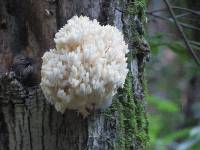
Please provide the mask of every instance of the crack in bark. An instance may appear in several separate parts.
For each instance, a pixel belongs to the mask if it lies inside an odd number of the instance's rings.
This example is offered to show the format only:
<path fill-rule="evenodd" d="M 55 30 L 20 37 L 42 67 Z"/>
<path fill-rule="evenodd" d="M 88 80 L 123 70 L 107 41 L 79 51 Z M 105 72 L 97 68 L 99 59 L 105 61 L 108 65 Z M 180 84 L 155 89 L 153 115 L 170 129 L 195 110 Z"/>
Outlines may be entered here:
<path fill-rule="evenodd" d="M 31 128 L 30 115 L 30 111 L 28 111 L 28 126 L 29 140 L 30 146 L 30 150 L 33 150 L 32 139 Z"/>

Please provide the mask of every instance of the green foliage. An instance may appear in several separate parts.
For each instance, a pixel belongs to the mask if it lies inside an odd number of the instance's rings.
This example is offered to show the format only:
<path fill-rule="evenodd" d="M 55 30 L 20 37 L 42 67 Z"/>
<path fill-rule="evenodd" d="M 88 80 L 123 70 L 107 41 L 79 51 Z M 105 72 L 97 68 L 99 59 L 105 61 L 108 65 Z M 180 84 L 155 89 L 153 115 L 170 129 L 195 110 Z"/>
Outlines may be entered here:
<path fill-rule="evenodd" d="M 153 60 L 150 65 L 152 67 L 148 70 L 148 76 L 152 77 L 153 81 L 156 86 L 154 90 L 165 98 L 161 98 L 157 96 L 153 95 L 147 95 L 146 97 L 148 101 L 150 113 L 149 114 L 149 122 L 150 126 L 149 130 L 150 138 L 151 149 L 156 150 L 164 150 L 168 149 L 177 150 L 199 150 L 200 144 L 200 127 L 180 127 L 183 123 L 183 118 L 182 113 L 180 110 L 181 106 L 180 102 L 181 96 L 181 91 L 179 86 L 182 84 L 183 85 L 192 77 L 199 74 L 199 69 L 191 59 L 188 53 L 185 48 L 183 43 L 175 40 L 173 41 L 164 33 L 159 33 L 151 37 L 147 36 L 151 48 Z M 162 65 L 156 61 L 162 60 L 163 52 L 165 50 L 171 50 L 175 54 L 176 58 L 172 62 L 168 62 L 167 66 L 159 66 Z M 197 47 L 199 43 L 194 43 Z M 199 107 L 195 103 L 195 107 Z M 160 81 L 155 81 L 155 78 Z M 154 68 L 155 66 L 160 69 Z M 178 71 L 181 74 L 177 74 Z M 161 94 L 158 92 L 162 91 Z M 198 111 L 199 109 L 194 108 Z M 168 97 L 170 99 L 165 99 Z"/>
<path fill-rule="evenodd" d="M 151 51 L 153 55 L 154 55 L 158 54 L 160 50 L 162 47 L 166 47 L 173 51 L 182 61 L 188 61 L 189 59 L 189 55 L 187 51 L 186 50 L 185 46 L 182 42 L 178 41 L 173 41 L 169 40 L 169 39 L 165 33 L 157 33 L 156 35 L 149 37 L 148 35 L 147 38 L 149 43 L 152 51 Z"/>
<path fill-rule="evenodd" d="M 152 106 L 154 110 L 153 109 L 154 113 L 152 111 L 149 116 L 150 130 L 149 128 L 150 139 L 152 147 L 159 147 L 159 148 L 163 147 L 171 142 L 172 139 L 166 138 L 165 137 L 161 138 L 160 139 L 160 134 L 164 129 L 168 132 L 171 130 L 165 126 L 171 123 L 173 120 L 169 120 L 171 119 L 170 116 L 173 115 L 179 111 L 179 109 L 176 103 L 172 101 L 158 97 L 158 96 L 151 95 L 147 95 L 146 97 L 151 108 Z M 168 118 L 167 122 L 169 123 L 167 124 L 166 123 L 165 119 Z"/>
<path fill-rule="evenodd" d="M 199 150 L 200 144 L 200 127 L 198 126 L 199 127 L 188 128 L 184 128 L 169 134 L 162 138 L 156 138 L 154 139 L 155 144 L 154 149 L 161 150 L 165 150 L 167 146 L 174 150 Z M 177 140 L 179 140 L 181 139 L 184 141 L 182 142 L 177 142 Z"/>
<path fill-rule="evenodd" d="M 150 105 L 152 105 L 156 107 L 157 109 L 157 110 L 161 111 L 172 112 L 178 112 L 179 109 L 178 108 L 177 104 L 173 102 L 162 98 L 157 96 L 151 95 L 147 95 L 146 97 Z"/>
<path fill-rule="evenodd" d="M 176 42 L 171 42 L 166 44 L 166 46 L 170 48 L 173 52 L 177 54 L 178 57 L 179 55 L 179 59 L 180 57 L 182 61 L 188 61 L 189 59 L 189 55 L 187 51 L 186 51 L 184 46 L 182 45 L 184 44 L 178 41 L 174 41 Z"/>
<path fill-rule="evenodd" d="M 135 15 L 142 11 L 144 11 L 144 9 L 146 5 L 146 0 L 137 0 L 129 2 L 128 8 L 128 12 L 131 14 L 135 14 Z"/>
<path fill-rule="evenodd" d="M 164 33 L 158 33 L 154 36 L 147 36 L 149 35 L 146 36 L 147 40 L 148 41 L 151 48 L 151 54 L 155 55 L 158 54 L 159 51 L 161 46 L 166 45 L 166 43 L 164 39 Z"/>
<path fill-rule="evenodd" d="M 199 126 L 197 127 L 193 127 L 193 128 L 189 130 L 189 136 L 186 137 L 182 143 L 178 144 L 177 145 L 177 150 L 199 150 L 200 144 L 200 128 Z"/>
<path fill-rule="evenodd" d="M 160 134 L 163 130 L 164 129 L 169 131 L 170 130 L 165 127 L 169 125 L 170 124 L 165 124 L 164 120 L 163 122 L 164 117 L 168 117 L 165 113 L 170 113 L 170 115 L 173 115 L 178 112 L 178 106 L 173 102 L 169 100 L 159 98 L 159 97 L 150 95 L 152 96 L 147 96 L 150 105 L 154 106 L 157 110 L 159 112 L 157 112 L 153 115 L 149 115 L 150 128 L 149 135 L 150 133 L 150 138 L 152 149 L 159 150 L 165 150 L 167 146 L 172 148 L 170 149 L 179 150 L 198 150 L 198 149 L 200 145 L 200 127 L 190 128 L 183 128 L 176 131 L 170 132 L 161 137 L 160 138 Z M 184 141 L 180 143 L 179 143 L 175 141 L 180 140 L 180 139 Z M 165 116 L 160 115 L 156 114 L 159 113 L 163 114 L 164 111 Z M 170 119 L 168 118 L 168 123 L 170 123 Z"/>

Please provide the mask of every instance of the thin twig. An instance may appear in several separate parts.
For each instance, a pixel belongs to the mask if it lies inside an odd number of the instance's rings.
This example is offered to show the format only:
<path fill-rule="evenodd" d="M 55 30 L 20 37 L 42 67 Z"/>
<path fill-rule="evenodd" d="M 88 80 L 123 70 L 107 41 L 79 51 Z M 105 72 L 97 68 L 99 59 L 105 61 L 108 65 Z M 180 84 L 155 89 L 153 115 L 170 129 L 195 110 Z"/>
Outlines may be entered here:
<path fill-rule="evenodd" d="M 177 17 L 175 18 L 180 17 L 192 14 L 199 16 L 200 16 L 200 11 L 197 11 L 186 8 L 175 6 L 171 6 L 171 8 L 176 9 L 182 10 L 188 12 L 188 13 L 181 14 L 176 16 Z M 163 8 L 161 9 L 157 9 L 146 12 L 149 13 L 155 13 L 160 12 L 167 11 L 167 9 Z"/>
<path fill-rule="evenodd" d="M 188 13 L 189 12 L 177 15 L 176 16 L 177 19 L 180 18 L 187 16 L 191 14 L 190 12 Z"/>
<path fill-rule="evenodd" d="M 199 51 L 200 51 L 200 47 L 195 45 L 191 44 L 191 47 L 196 50 Z"/>
<path fill-rule="evenodd" d="M 147 14 L 160 19 L 173 23 L 175 23 L 173 19 L 171 18 L 166 17 L 159 15 L 151 13 L 147 13 Z M 192 25 L 181 22 L 179 22 L 180 25 L 185 28 L 196 30 L 200 32 L 200 28 L 197 27 Z"/>
<path fill-rule="evenodd" d="M 190 40 L 189 42 L 192 44 L 197 46 L 200 47 L 200 42 Z"/>
<path fill-rule="evenodd" d="M 180 18 L 193 14 L 190 12 L 186 12 L 188 13 L 185 13 L 177 15 L 176 16 L 177 19 Z M 146 13 L 150 15 L 156 13 L 160 11 L 158 10 L 153 10 L 151 11 L 146 11 Z"/>
<path fill-rule="evenodd" d="M 182 10 L 190 13 L 196 15 L 200 16 L 200 12 L 198 11 L 193 10 L 186 8 L 175 6 L 171 6 L 171 8 L 176 9 Z M 166 11 L 168 10 L 164 8 L 160 8 L 162 9 L 157 9 L 149 11 L 149 12 L 154 13 Z"/>
<path fill-rule="evenodd" d="M 177 28 L 181 35 L 184 41 L 188 51 L 193 57 L 197 64 L 200 66 L 200 62 L 197 56 L 194 52 L 190 45 L 190 44 L 184 32 L 183 31 L 182 27 L 181 26 L 177 20 L 176 19 L 174 12 L 171 7 L 169 2 L 167 1 L 169 0 L 164 0 L 165 3 L 169 11 L 169 12 L 171 15 Z"/>
<path fill-rule="evenodd" d="M 179 23 L 180 25 L 185 28 L 196 30 L 200 32 L 200 28 L 197 27 L 192 25 L 180 22 Z"/>
<path fill-rule="evenodd" d="M 169 18 L 159 15 L 152 13 L 147 12 L 147 16 L 148 15 L 161 19 L 169 22 L 173 22 L 174 21 Z"/>
<path fill-rule="evenodd" d="M 186 8 L 175 6 L 170 6 L 171 8 L 176 9 L 177 9 L 189 12 L 195 15 L 196 15 L 200 16 L 200 12 L 198 11 L 193 10 Z"/>
<path fill-rule="evenodd" d="M 200 42 L 189 40 L 191 41 L 189 41 L 193 49 L 198 50 L 199 52 L 200 48 Z"/>
<path fill-rule="evenodd" d="M 115 6 L 115 10 L 117 10 L 122 13 L 125 13 L 125 11 L 121 10 L 116 7 Z"/>
<path fill-rule="evenodd" d="M 168 10 L 164 8 L 165 9 L 157 9 L 149 11 L 147 12 L 150 13 L 154 13 L 166 11 Z"/>

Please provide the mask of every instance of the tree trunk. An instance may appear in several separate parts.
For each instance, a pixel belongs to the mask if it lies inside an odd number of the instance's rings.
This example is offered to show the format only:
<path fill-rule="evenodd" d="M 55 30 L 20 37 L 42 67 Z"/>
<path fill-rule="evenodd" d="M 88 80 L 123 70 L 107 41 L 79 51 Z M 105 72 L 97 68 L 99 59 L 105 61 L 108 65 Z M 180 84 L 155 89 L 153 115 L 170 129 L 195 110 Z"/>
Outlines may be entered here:
<path fill-rule="evenodd" d="M 183 101 L 183 107 L 185 119 L 184 122 L 184 126 L 189 127 L 197 125 L 195 126 L 197 126 L 200 121 L 200 110 L 199 112 L 200 106 L 200 73 L 198 69 L 198 66 L 196 66 L 196 67 L 198 71 L 194 72 L 191 73 L 189 82 L 187 82 L 185 91 L 184 91 L 186 95 L 185 94 L 185 98 Z M 196 0 L 191 0 L 189 1 L 185 1 L 185 7 L 190 9 L 193 10 L 198 10 L 200 7 L 200 1 Z M 191 31 L 187 32 L 188 39 L 190 39 L 197 42 L 200 42 L 199 36 L 199 32 L 196 32 L 196 30 L 189 30 Z M 187 23 L 192 25 L 195 26 L 200 27 L 199 16 L 193 15 L 195 16 L 190 16 L 191 20 L 189 19 L 188 18 Z M 197 56 L 200 56 L 200 53 L 197 48 L 196 50 L 194 47 L 194 50 Z M 192 69 L 195 70 L 195 68 Z"/>
<path fill-rule="evenodd" d="M 127 150 L 131 149 L 138 150 L 143 150 L 148 148 L 148 124 L 146 116 L 144 93 L 144 67 L 148 50 L 148 46 L 143 37 L 143 27 L 141 23 L 145 20 L 144 11 L 144 5 L 142 0 L 79 0 L 0 0 L 0 102 L 0 150 L 82 150 L 86 149 L 91 150 L 108 150 L 112 149 L 121 150 Z M 109 24 L 117 26 L 124 34 L 127 42 L 131 51 L 129 55 L 129 71 L 124 88 L 118 90 L 118 94 L 114 97 L 112 106 L 105 112 L 97 112 L 84 119 L 74 111 L 68 110 L 63 114 L 55 111 L 54 107 L 47 103 L 41 90 L 39 85 L 40 77 L 41 57 L 45 51 L 55 46 L 53 40 L 55 32 L 67 22 L 73 15 L 85 15 L 96 19 L 102 24 Z M 28 76 L 25 81 L 20 78 L 16 78 L 10 70 L 18 62 L 20 57 L 33 58 L 33 63 L 29 64 L 33 68 L 31 71 L 32 77 Z M 27 64 L 18 63 L 22 67 L 13 71 L 20 76 Z M 30 80 L 34 82 L 29 84 Z"/>

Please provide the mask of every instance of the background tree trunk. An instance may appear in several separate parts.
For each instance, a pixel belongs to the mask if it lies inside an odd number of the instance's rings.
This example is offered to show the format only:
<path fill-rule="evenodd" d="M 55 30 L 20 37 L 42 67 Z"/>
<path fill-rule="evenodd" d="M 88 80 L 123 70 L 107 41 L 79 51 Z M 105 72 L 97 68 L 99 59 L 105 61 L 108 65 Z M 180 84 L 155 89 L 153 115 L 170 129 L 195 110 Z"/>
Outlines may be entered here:
<path fill-rule="evenodd" d="M 200 110 L 199 112 L 200 106 L 200 76 L 197 71 L 196 73 L 193 73 L 186 85 L 187 87 L 185 90 L 185 98 L 183 101 L 183 107 L 185 118 L 184 126 L 190 127 L 191 126 L 198 125 L 198 124 L 200 121 Z M 184 1 L 186 2 L 185 7 L 186 7 L 193 10 L 198 10 L 200 7 L 200 1 L 196 0 L 193 0 L 189 1 Z M 191 39 L 194 41 L 200 42 L 199 36 L 199 32 L 196 32 L 196 30 L 190 30 L 188 33 L 189 39 Z M 192 19 L 187 21 L 190 24 L 194 26 L 200 27 L 199 16 L 191 16 Z M 200 56 L 200 54 L 197 49 L 196 52 L 195 50 L 197 56 Z"/>
<path fill-rule="evenodd" d="M 144 2 L 141 0 L 130 1 L 132 0 L 41 0 L 0 0 L 0 96 L 0 150 L 82 150 L 86 149 L 91 150 L 106 150 L 110 149 L 125 150 L 132 149 L 136 150 L 148 148 L 148 124 L 146 116 L 144 93 L 144 66 L 148 50 L 148 46 L 143 38 L 142 23 L 144 19 Z M 40 77 L 41 57 L 44 52 L 55 46 L 53 40 L 55 32 L 67 22 L 73 15 L 85 15 L 99 20 L 101 24 L 111 24 L 117 26 L 124 34 L 127 42 L 131 51 L 129 55 L 129 67 L 130 71 L 127 77 L 124 89 L 119 89 L 118 93 L 113 99 L 113 103 L 110 109 L 105 112 L 97 112 L 84 119 L 75 112 L 68 110 L 63 114 L 55 111 L 54 107 L 47 103 L 43 95 L 39 85 Z M 35 77 L 30 79 L 30 76 L 24 81 L 19 78 L 15 79 L 10 71 L 14 63 L 19 62 L 21 57 L 29 58 L 33 59 L 32 67 L 31 73 Z M 23 72 L 23 68 L 28 66 L 22 66 L 22 69 L 18 72 Z M 26 82 L 34 80 L 31 85 Z"/>

